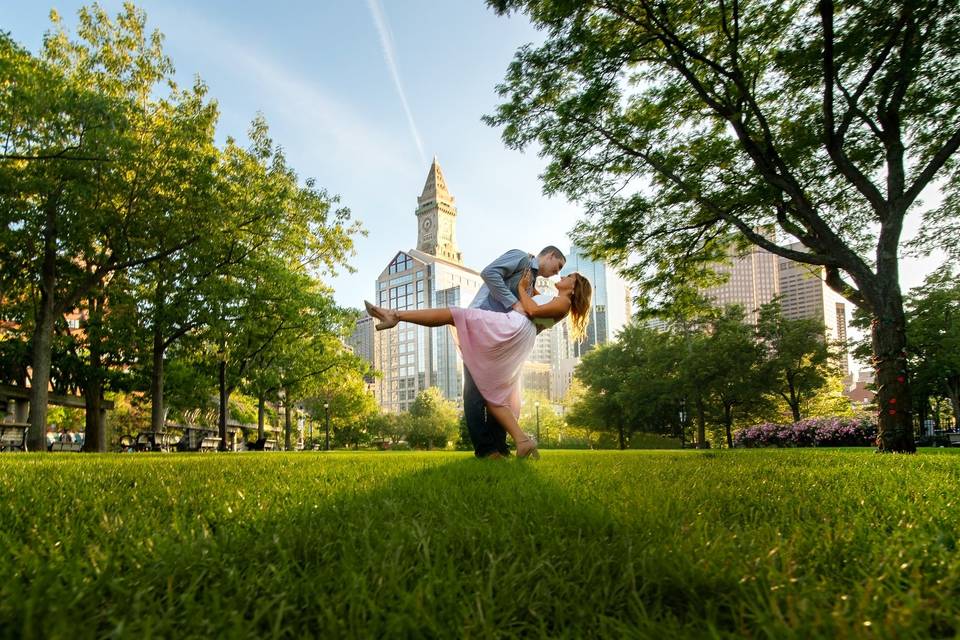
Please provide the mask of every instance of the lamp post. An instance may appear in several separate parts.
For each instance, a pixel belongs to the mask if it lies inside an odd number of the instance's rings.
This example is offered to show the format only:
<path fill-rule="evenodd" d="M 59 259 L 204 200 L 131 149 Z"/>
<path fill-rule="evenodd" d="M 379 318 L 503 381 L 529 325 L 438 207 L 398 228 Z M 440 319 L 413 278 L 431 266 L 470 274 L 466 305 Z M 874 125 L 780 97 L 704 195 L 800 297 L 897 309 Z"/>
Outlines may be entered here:
<path fill-rule="evenodd" d="M 537 434 L 536 435 L 537 441 L 539 444 L 541 435 L 540 432 L 540 417 L 539 412 L 540 406 L 540 402 L 536 400 L 535 404 L 536 410 L 536 430 Z"/>
<path fill-rule="evenodd" d="M 329 438 L 330 434 L 329 429 L 329 402 L 324 402 L 325 416 L 326 425 L 325 446 L 325 450 L 328 451 L 330 450 L 330 442 Z"/>

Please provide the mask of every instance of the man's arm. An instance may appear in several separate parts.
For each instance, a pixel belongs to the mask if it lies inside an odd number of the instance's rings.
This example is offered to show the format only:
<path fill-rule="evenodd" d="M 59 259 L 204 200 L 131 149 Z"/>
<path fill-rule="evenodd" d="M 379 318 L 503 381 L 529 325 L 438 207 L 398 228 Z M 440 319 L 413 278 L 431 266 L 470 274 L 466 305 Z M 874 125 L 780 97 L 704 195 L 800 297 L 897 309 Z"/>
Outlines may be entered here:
<path fill-rule="evenodd" d="M 505 253 L 488 265 L 481 273 L 481 277 L 486 284 L 492 297 L 508 309 L 512 307 L 518 303 L 518 299 L 506 284 L 506 280 L 511 275 L 526 268 L 529 260 L 529 253 L 515 249 Z"/>

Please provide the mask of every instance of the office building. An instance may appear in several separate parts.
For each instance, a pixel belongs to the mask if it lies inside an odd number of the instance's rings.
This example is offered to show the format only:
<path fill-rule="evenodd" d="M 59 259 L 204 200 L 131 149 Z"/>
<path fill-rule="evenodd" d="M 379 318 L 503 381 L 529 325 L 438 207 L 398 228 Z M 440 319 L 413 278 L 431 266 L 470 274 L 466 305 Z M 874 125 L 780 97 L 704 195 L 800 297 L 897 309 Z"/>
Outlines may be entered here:
<path fill-rule="evenodd" d="M 467 306 L 482 286 L 482 280 L 478 272 L 463 265 L 462 256 L 456 241 L 456 223 L 457 211 L 454 197 L 450 194 L 438 162 L 434 158 L 415 211 L 418 232 L 416 249 L 397 252 L 377 279 L 375 299 L 380 306 L 399 310 L 457 306 Z M 438 386 L 445 398 L 462 403 L 463 364 L 452 332 L 446 327 L 430 328 L 401 323 L 395 330 L 374 333 L 373 365 L 383 374 L 374 385 L 375 396 L 383 410 L 398 412 L 407 410 L 419 392 L 431 386 Z"/>
<path fill-rule="evenodd" d="M 727 262 L 714 265 L 714 270 L 719 274 L 729 276 L 724 283 L 704 289 L 704 294 L 718 307 L 738 305 L 743 308 L 747 321 L 751 324 L 756 324 L 760 306 L 768 303 L 781 294 L 779 275 L 779 257 L 756 246 L 752 246 L 744 252 L 732 251 Z"/>
<path fill-rule="evenodd" d="M 808 318 L 822 322 L 825 327 L 825 338 L 832 342 L 843 343 L 839 365 L 844 375 L 849 375 L 851 367 L 851 359 L 846 347 L 848 320 L 848 301 L 833 290 L 824 282 L 824 269 L 820 266 L 795 262 L 785 258 L 779 258 L 779 277 L 781 293 L 781 304 L 784 317 L 790 319 Z M 805 247 L 798 242 L 789 247 L 797 251 L 806 251 Z"/>

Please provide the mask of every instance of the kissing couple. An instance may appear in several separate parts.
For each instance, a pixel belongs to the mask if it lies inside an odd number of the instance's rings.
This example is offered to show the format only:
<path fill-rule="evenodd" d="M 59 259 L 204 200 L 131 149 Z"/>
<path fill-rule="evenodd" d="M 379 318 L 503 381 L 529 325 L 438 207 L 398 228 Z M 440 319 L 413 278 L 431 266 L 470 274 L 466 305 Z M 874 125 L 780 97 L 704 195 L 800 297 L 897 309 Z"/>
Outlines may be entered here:
<path fill-rule="evenodd" d="M 468 429 L 477 457 L 498 458 L 511 455 L 506 440 L 507 432 L 514 439 L 517 457 L 539 457 L 536 439 L 521 430 L 518 422 L 521 407 L 520 384 L 523 365 L 533 348 L 537 334 L 571 315 L 573 340 L 582 340 L 589 318 L 592 291 L 591 282 L 576 272 L 560 279 L 556 285 L 557 295 L 542 294 L 535 290 L 536 277 L 550 278 L 558 274 L 565 264 L 564 254 L 554 246 L 547 246 L 536 256 L 521 250 L 510 250 L 488 265 L 481 273 L 484 284 L 468 308 L 453 307 L 415 310 L 398 310 L 379 307 L 365 301 L 367 313 L 378 320 L 377 330 L 387 330 L 403 322 L 429 327 L 454 325 L 464 364 L 464 411 Z"/>

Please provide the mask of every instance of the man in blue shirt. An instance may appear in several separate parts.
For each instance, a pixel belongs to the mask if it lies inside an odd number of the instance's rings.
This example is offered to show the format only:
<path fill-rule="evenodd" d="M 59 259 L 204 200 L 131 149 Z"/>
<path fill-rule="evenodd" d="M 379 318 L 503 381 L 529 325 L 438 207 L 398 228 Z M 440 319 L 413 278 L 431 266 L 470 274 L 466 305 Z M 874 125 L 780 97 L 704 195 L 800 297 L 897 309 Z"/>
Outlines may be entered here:
<path fill-rule="evenodd" d="M 527 269 L 531 270 L 533 277 L 531 281 L 535 283 L 537 277 L 551 278 L 559 272 L 565 264 L 565 256 L 556 246 L 546 246 L 536 257 L 522 250 L 510 250 L 495 260 L 480 272 L 484 283 L 469 307 L 505 313 L 514 310 L 523 313 L 518 297 L 517 287 L 522 276 Z M 465 419 L 476 456 L 496 458 L 510 455 L 506 441 L 506 431 L 486 409 L 486 403 L 476 386 L 468 370 L 464 366 L 464 405 Z"/>

